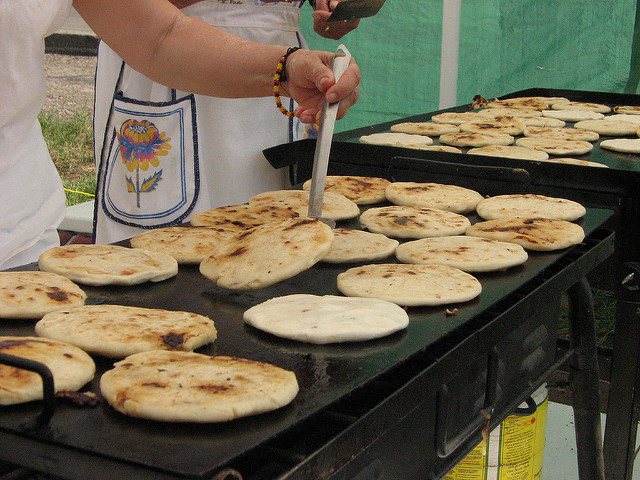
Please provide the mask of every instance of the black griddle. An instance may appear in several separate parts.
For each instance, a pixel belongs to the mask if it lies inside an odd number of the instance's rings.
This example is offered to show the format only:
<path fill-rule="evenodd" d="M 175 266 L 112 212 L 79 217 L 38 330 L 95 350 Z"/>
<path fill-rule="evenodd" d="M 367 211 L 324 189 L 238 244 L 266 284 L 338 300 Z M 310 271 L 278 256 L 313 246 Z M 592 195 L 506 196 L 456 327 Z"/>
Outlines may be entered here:
<path fill-rule="evenodd" d="M 580 222 L 589 236 L 582 244 L 554 253 L 532 253 L 526 264 L 503 272 L 478 275 L 484 289 L 478 300 L 450 306 L 458 312 L 447 316 L 445 307 L 409 308 L 410 324 L 408 330 L 371 342 L 318 346 L 279 339 L 245 325 L 241 316 L 246 309 L 272 297 L 294 293 L 339 294 L 334 279 L 346 266 L 320 264 L 284 282 L 257 291 L 230 291 L 216 287 L 192 266 L 181 266 L 177 277 L 165 281 L 128 287 L 85 287 L 89 303 L 110 303 L 191 311 L 214 318 L 219 335 L 215 343 L 197 351 L 212 355 L 229 355 L 267 362 L 295 371 L 301 388 L 293 403 L 277 411 L 222 424 L 167 424 L 125 417 L 104 403 L 95 408 L 80 408 L 58 403 L 50 422 L 34 430 L 24 426 L 42 410 L 41 402 L 0 408 L 0 460 L 70 479 L 211 478 L 224 468 L 234 468 L 246 479 L 279 478 L 295 479 L 352 478 L 370 469 L 385 472 L 381 478 L 418 478 L 417 471 L 428 472 L 428 478 L 439 478 L 479 441 L 485 422 L 482 410 L 493 411 L 492 425 L 497 425 L 559 365 L 555 357 L 555 330 L 561 294 L 579 281 L 613 252 L 613 234 L 600 228 L 612 214 L 609 210 L 591 209 Z M 33 335 L 33 321 L 3 321 L 0 331 L 3 335 Z M 97 358 L 97 375 L 87 390 L 99 393 L 98 379 L 113 361 Z M 403 452 L 389 452 L 390 442 L 404 439 Z M 406 442 L 407 435 L 421 439 L 421 443 Z"/>
<path fill-rule="evenodd" d="M 520 190 L 571 198 L 587 206 L 613 209 L 615 213 L 609 225 L 619 234 L 617 238 L 616 259 L 619 255 L 622 261 L 640 259 L 640 230 L 631 228 L 623 230 L 619 228 L 621 217 L 631 222 L 640 218 L 640 201 L 636 192 L 640 179 L 640 155 L 619 153 L 599 148 L 599 142 L 594 142 L 594 149 L 587 154 L 573 157 L 603 164 L 610 168 L 590 168 L 573 165 L 465 154 L 468 148 L 461 148 L 462 154 L 362 144 L 358 143 L 359 136 L 388 131 L 395 123 L 429 121 L 434 114 L 451 111 L 469 111 L 469 104 L 412 116 L 335 134 L 330 160 L 329 174 L 355 174 L 364 170 L 372 174 L 403 181 L 412 180 L 412 165 L 424 164 L 418 167 L 424 178 L 437 173 L 439 180 L 478 189 L 488 195 L 504 191 L 505 186 L 513 191 L 512 179 L 503 180 L 487 175 L 459 175 L 459 168 L 478 166 L 523 170 L 528 178 L 521 182 Z M 264 153 L 268 161 L 277 168 L 296 164 L 294 183 L 301 182 L 310 177 L 309 152 L 315 145 L 315 140 L 307 139 L 266 149 Z M 524 96 L 562 96 L 574 101 L 582 101 L 616 105 L 640 105 L 640 95 L 632 95 L 572 90 L 534 88 L 510 93 L 499 98 L 510 98 Z M 398 167 L 397 157 L 422 160 L 414 163 L 407 168 Z M 606 275 L 607 287 L 612 288 L 611 275 Z M 438 163 L 448 164 L 447 168 L 438 167 Z M 616 137 L 600 136 L 602 140 Z"/>
<path fill-rule="evenodd" d="M 618 303 L 610 379 L 608 411 L 605 439 L 605 455 L 608 480 L 631 480 L 635 456 L 637 427 L 640 416 L 640 400 L 636 393 L 640 387 L 640 265 L 640 156 L 601 149 L 598 141 L 590 153 L 573 157 L 600 163 L 609 168 L 601 168 L 473 155 L 452 153 L 359 144 L 359 136 L 388 131 L 394 123 L 428 121 L 434 114 L 446 111 L 467 111 L 470 105 L 466 104 L 451 108 L 417 115 L 339 133 L 334 136 L 329 169 L 329 175 L 370 174 L 400 181 L 435 181 L 454 184 L 476 189 L 487 195 L 530 192 L 572 199 L 590 207 L 611 209 L 614 213 L 605 226 L 616 233 L 614 254 L 589 275 L 589 280 L 594 288 L 616 292 Z M 562 96 L 571 100 L 615 105 L 640 105 L 640 95 L 561 89 L 531 88 L 504 95 L 498 98 L 511 98 L 523 96 Z M 314 140 L 303 140 L 265 150 L 265 156 L 273 166 L 280 167 L 295 164 L 293 181 L 301 182 L 310 176 L 307 159 Z M 485 174 L 477 173 L 480 166 L 485 168 Z M 601 140 L 617 137 L 600 136 Z"/>

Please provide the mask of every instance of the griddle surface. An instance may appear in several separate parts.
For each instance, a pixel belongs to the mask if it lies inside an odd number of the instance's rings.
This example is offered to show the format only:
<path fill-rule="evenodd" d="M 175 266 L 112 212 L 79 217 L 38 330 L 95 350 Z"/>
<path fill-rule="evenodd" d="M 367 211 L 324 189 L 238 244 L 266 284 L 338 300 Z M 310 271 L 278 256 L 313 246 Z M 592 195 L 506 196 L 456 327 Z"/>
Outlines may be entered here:
<path fill-rule="evenodd" d="M 197 351 L 211 355 L 227 355 L 267 362 L 296 372 L 301 391 L 291 404 L 277 411 L 221 424 L 167 424 L 127 417 L 110 408 L 105 402 L 93 409 L 59 405 L 49 425 L 34 432 L 26 432 L 21 427 L 26 418 L 38 414 L 40 402 L 0 408 L 0 445 L 5 442 L 16 447 L 16 456 L 23 445 L 39 444 L 34 462 L 67 462 L 76 456 L 95 458 L 97 464 L 123 463 L 178 477 L 205 478 L 254 447 L 292 427 L 419 352 L 445 340 L 452 341 L 465 326 L 566 255 L 570 255 L 573 247 L 557 252 L 543 253 L 530 252 L 529 260 L 523 265 L 501 272 L 478 274 L 483 290 L 479 298 L 467 303 L 448 306 L 459 310 L 456 315 L 446 316 L 446 307 L 409 308 L 410 324 L 406 330 L 385 338 L 368 342 L 331 345 L 311 345 L 280 339 L 245 325 L 241 317 L 247 308 L 273 297 L 295 293 L 338 294 L 335 277 L 351 265 L 318 264 L 309 270 L 271 287 L 253 291 L 232 291 L 219 288 L 200 274 L 197 266 L 180 266 L 177 277 L 161 282 L 128 287 L 84 287 L 88 295 L 87 304 L 106 303 L 189 311 L 208 316 L 215 321 L 219 336 L 214 343 Z M 588 209 L 587 215 L 579 221 L 588 235 L 600 227 L 611 215 L 610 210 Z M 33 335 L 33 321 L 3 321 L 0 331 L 3 335 Z M 99 376 L 113 364 L 112 360 L 97 358 L 97 375 L 87 390 L 99 393 Z M 472 222 L 479 221 L 474 214 Z"/>
<path fill-rule="evenodd" d="M 573 101 L 599 103 L 613 107 L 621 105 L 640 105 L 640 95 L 634 95 L 587 91 L 556 89 L 533 88 L 507 94 L 498 98 L 503 99 L 530 96 L 566 97 Z M 600 148 L 599 144 L 603 140 L 618 138 L 625 138 L 600 135 L 600 139 L 594 143 L 593 150 L 583 155 L 561 155 L 563 156 L 601 163 L 613 169 L 622 171 L 640 173 L 640 155 L 617 152 Z M 357 142 L 360 136 L 380 132 L 388 131 L 392 125 L 402 122 L 422 122 L 429 121 L 434 114 L 449 111 L 468 111 L 468 105 L 462 105 L 456 107 L 418 115 L 339 133 L 334 136 L 335 141 Z M 524 166 L 533 164 L 537 164 L 557 169 L 558 164 L 515 159 L 501 159 L 497 157 L 483 157 L 483 159 L 490 158 L 504 164 L 520 164 Z M 446 158 L 453 161 L 461 155 L 455 154 L 437 155 L 443 152 L 427 152 L 427 154 L 435 153 L 438 158 Z M 408 151 L 415 153 L 421 151 L 413 149 L 396 149 L 406 156 Z M 576 122 L 566 122 L 566 127 L 573 127 Z M 586 168 L 569 165 L 563 165 L 573 169 Z M 464 158 L 478 158 L 463 153 Z M 614 115 L 614 111 L 604 115 Z M 469 148 L 461 148 L 464 153 Z M 436 137 L 434 144 L 439 144 Z M 423 156 L 424 151 L 417 155 Z M 626 138 L 635 138 L 632 136 L 627 136 Z M 597 174 L 603 172 L 591 172 Z"/>

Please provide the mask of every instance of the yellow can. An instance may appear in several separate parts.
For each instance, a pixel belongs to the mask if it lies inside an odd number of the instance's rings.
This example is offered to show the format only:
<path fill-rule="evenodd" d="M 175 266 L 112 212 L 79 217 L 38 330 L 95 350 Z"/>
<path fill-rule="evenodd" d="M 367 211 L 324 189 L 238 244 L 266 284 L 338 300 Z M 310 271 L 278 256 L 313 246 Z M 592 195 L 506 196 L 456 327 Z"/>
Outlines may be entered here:
<path fill-rule="evenodd" d="M 521 414 L 515 413 L 509 416 L 489 434 L 487 439 L 479 444 L 459 463 L 445 476 L 444 480 L 537 480 L 542 479 L 542 472 L 545 441 L 548 394 L 545 384 L 531 395 L 531 403 L 535 402 L 536 407 L 534 413 Z M 526 408 L 528 404 L 524 403 L 519 408 Z"/>

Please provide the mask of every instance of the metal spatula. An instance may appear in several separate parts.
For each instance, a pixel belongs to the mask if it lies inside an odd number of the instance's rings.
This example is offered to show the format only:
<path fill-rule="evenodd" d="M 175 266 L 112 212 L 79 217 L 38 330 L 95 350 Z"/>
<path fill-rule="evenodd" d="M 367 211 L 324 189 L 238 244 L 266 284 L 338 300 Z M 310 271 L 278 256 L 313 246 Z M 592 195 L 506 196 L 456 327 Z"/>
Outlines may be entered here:
<path fill-rule="evenodd" d="M 335 228 L 335 222 L 329 219 L 322 218 L 322 213 L 324 193 L 331 145 L 338 108 L 338 102 L 330 104 L 325 99 L 323 106 L 320 119 L 318 136 L 315 149 L 309 200 L 308 217 L 317 218 Z M 333 59 L 332 68 L 337 82 L 349 64 L 352 56 L 343 44 L 339 45 Z M 345 55 L 337 55 L 341 50 Z"/>
<path fill-rule="evenodd" d="M 331 16 L 326 21 L 351 21 L 358 18 L 370 17 L 376 15 L 381 8 L 385 1 L 386 0 L 348 0 L 339 3 L 335 8 Z"/>

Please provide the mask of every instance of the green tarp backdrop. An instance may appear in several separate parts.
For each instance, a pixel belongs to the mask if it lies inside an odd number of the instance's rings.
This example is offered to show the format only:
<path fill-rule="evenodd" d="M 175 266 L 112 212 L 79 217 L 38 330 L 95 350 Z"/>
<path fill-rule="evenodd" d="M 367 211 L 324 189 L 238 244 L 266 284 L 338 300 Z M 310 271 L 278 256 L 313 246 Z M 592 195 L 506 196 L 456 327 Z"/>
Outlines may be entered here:
<path fill-rule="evenodd" d="M 462 0 L 460 27 L 457 105 L 469 103 L 476 94 L 489 98 L 532 87 L 598 91 L 636 93 L 640 68 L 638 39 L 635 31 L 637 2 L 629 0 L 572 0 L 529 1 L 519 0 Z M 359 64 L 362 75 L 360 99 L 345 118 L 336 123 L 336 131 L 342 131 L 422 113 L 438 110 L 439 106 L 442 20 L 443 0 L 387 0 L 376 17 L 362 19 L 358 28 L 338 41 L 325 39 L 314 33 L 310 6 L 305 4 L 302 11 L 302 30 L 311 48 L 335 51 L 340 42 L 345 44 Z"/>

